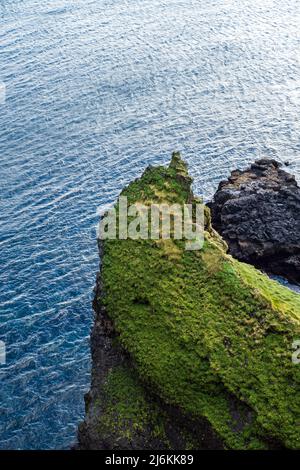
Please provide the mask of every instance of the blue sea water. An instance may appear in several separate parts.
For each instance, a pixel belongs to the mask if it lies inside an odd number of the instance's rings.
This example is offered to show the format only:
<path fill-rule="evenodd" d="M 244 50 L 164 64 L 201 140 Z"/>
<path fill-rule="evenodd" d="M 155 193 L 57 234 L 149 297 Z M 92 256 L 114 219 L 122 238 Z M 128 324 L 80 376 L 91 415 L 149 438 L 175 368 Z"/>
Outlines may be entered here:
<path fill-rule="evenodd" d="M 298 0 L 99 0 L 0 0 L 0 108 L 0 305 L 0 340 L 6 343 L 6 365 L 0 365 L 0 449 L 51 449 L 68 448 L 76 440 L 76 428 L 84 413 L 83 395 L 89 389 L 90 373 L 89 335 L 92 319 L 91 298 L 98 262 L 95 232 L 98 206 L 113 202 L 123 186 L 139 175 L 148 164 L 166 164 L 174 148 L 182 151 L 193 175 L 195 192 L 210 198 L 220 180 L 237 167 L 243 168 L 255 159 L 264 156 L 290 162 L 290 170 L 300 178 L 300 131 L 299 118 L 300 96 L 299 34 L 300 10 Z"/>

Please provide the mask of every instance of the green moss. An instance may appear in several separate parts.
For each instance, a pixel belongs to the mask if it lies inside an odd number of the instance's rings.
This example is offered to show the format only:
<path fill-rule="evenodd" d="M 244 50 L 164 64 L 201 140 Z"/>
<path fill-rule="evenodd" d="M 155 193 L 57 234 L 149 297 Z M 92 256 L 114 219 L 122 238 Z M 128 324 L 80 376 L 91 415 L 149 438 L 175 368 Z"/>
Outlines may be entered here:
<path fill-rule="evenodd" d="M 149 240 L 105 240 L 102 273 L 105 295 L 102 300 L 120 335 L 121 343 L 134 359 L 139 375 L 167 403 L 173 404 L 194 416 L 205 416 L 230 448 L 265 448 L 265 438 L 274 438 L 291 448 L 300 448 L 299 424 L 300 408 L 299 382 L 300 368 L 291 362 L 291 347 L 293 340 L 299 338 L 300 297 L 254 269 L 233 259 L 225 253 L 225 244 L 210 226 L 209 214 L 206 208 L 206 242 L 201 251 L 186 251 L 182 240 L 169 240 L 167 244 Z M 135 181 L 123 192 L 131 202 L 161 200 L 163 194 L 167 202 L 185 203 L 192 200 L 189 178 L 184 164 L 174 154 L 170 167 L 149 168 L 140 179 Z"/>
<path fill-rule="evenodd" d="M 165 434 L 164 425 L 164 418 L 157 403 L 146 396 L 145 391 L 139 382 L 134 371 L 126 367 L 120 366 L 111 370 L 109 374 L 103 391 L 104 401 L 102 404 L 104 412 L 100 413 L 99 430 L 102 436 L 117 436 L 117 439 L 125 439 L 130 443 L 139 435 L 143 434 L 152 436 L 153 439 L 160 439 L 168 447 L 168 442 Z"/>

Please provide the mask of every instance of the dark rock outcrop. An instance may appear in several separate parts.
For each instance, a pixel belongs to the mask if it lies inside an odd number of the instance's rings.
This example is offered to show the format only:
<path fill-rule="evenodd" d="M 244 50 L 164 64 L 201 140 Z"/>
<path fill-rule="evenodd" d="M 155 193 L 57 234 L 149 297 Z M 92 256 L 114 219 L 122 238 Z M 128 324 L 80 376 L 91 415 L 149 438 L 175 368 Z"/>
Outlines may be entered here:
<path fill-rule="evenodd" d="M 227 180 L 221 182 L 210 206 L 212 214 L 212 222 L 214 227 L 228 243 L 230 254 L 238 259 L 252 264 L 268 272 L 283 276 L 292 282 L 300 284 L 300 190 L 294 176 L 283 170 L 277 161 L 268 159 L 261 159 L 252 164 L 250 168 L 243 171 L 235 170 Z"/>

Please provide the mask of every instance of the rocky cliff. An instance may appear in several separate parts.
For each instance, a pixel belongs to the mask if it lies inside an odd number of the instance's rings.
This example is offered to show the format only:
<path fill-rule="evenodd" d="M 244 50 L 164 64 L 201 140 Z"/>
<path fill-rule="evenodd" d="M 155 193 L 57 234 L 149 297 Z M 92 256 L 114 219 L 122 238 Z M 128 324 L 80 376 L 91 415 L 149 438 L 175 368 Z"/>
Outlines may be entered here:
<path fill-rule="evenodd" d="M 244 171 L 234 170 L 228 180 L 221 182 L 211 205 L 213 225 L 227 242 L 231 254 L 238 259 L 255 265 L 269 272 L 281 275 L 295 283 L 300 283 L 300 189 L 293 175 L 288 173 L 281 168 L 281 164 L 274 160 L 262 159 L 257 161 Z"/>
<path fill-rule="evenodd" d="M 92 354 L 93 364 L 91 389 L 86 398 L 86 418 L 79 428 L 79 449 L 200 449 L 207 448 L 258 449 L 283 447 L 300 449 L 300 398 L 299 393 L 300 367 L 292 363 L 292 344 L 300 335 L 300 297 L 249 265 L 239 262 L 226 253 L 228 247 L 211 226 L 209 209 L 205 208 L 205 241 L 202 250 L 186 250 L 185 240 L 119 239 L 100 241 L 101 273 L 98 277 L 94 302 L 95 320 L 92 335 Z M 174 154 L 169 167 L 148 168 L 141 178 L 131 183 L 122 194 L 127 196 L 129 204 L 137 202 L 147 205 L 154 203 L 182 204 L 187 203 L 200 204 L 191 191 L 191 181 L 184 163 L 178 154 Z"/>

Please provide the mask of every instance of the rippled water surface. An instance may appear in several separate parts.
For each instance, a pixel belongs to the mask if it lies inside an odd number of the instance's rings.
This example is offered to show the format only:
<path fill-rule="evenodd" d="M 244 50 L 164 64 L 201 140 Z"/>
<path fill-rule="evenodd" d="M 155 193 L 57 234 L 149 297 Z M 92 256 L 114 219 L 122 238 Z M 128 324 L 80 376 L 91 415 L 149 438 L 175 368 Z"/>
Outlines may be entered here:
<path fill-rule="evenodd" d="M 92 319 L 91 298 L 98 261 L 94 227 L 97 221 L 96 209 L 100 205 L 112 202 L 123 186 L 141 173 L 148 164 L 165 164 L 174 148 L 182 150 L 194 178 L 194 190 L 209 199 L 219 182 L 232 169 L 245 166 L 255 158 L 267 156 L 291 163 L 290 169 L 300 178 L 299 107 L 300 101 L 299 34 L 299 2 L 295 0 L 73 0 L 44 1 L 28 0 L 0 0 L 0 123 L 1 210 L 0 215 L 1 322 L 0 339 L 7 344 L 7 364 L 0 366 L 0 448 L 67 448 L 75 441 L 77 425 L 84 413 L 83 395 L 88 390 L 90 369 L 89 334 Z"/>

